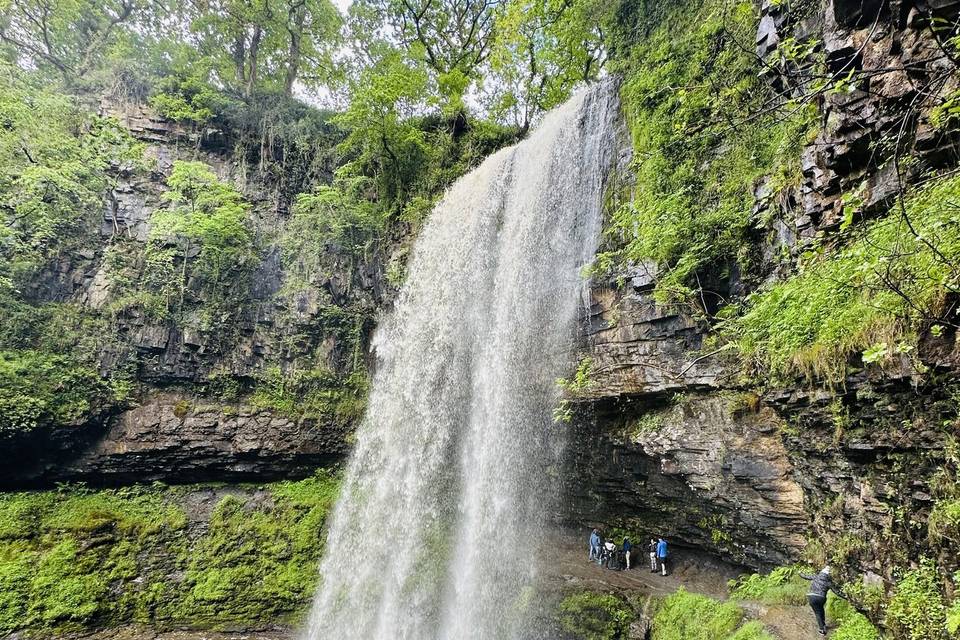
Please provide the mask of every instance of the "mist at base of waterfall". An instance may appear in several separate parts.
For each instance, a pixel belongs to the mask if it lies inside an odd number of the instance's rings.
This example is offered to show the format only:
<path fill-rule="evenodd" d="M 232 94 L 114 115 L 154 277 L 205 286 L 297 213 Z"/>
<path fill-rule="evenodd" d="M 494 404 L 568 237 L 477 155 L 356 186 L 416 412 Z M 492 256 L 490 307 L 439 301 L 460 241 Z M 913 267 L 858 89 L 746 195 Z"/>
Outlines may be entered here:
<path fill-rule="evenodd" d="M 548 115 L 526 141 L 496 153 L 451 188 L 433 212 L 417 240 L 404 284 L 394 309 L 383 320 L 372 342 L 377 362 L 369 403 L 332 518 L 318 589 L 304 638 L 339 640 L 540 640 L 539 549 L 558 496 L 565 427 L 554 423 L 551 413 L 558 400 L 556 379 L 571 372 L 579 315 L 588 299 L 583 267 L 592 261 L 600 231 L 605 177 L 616 158 L 619 107 L 612 81 L 582 92 Z"/>

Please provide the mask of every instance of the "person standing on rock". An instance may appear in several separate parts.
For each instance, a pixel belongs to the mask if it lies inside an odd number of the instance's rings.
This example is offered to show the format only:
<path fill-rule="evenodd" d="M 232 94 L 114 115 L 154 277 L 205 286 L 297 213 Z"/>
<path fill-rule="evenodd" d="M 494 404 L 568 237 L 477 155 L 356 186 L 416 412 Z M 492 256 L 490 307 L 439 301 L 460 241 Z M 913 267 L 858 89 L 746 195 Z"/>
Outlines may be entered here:
<path fill-rule="evenodd" d="M 589 539 L 589 552 L 588 561 L 599 560 L 600 540 L 599 531 L 594 527 Z"/>
<path fill-rule="evenodd" d="M 623 544 L 622 548 L 623 548 L 626 570 L 630 570 L 630 560 L 632 545 L 628 537 L 624 537 Z"/>
<path fill-rule="evenodd" d="M 656 553 L 662 576 L 667 576 L 667 562 L 668 554 L 667 541 L 661 537 L 657 543 L 656 548 Z"/>
<path fill-rule="evenodd" d="M 650 561 L 651 573 L 655 573 L 658 571 L 657 560 L 657 540 L 651 537 L 648 547 Z"/>
<path fill-rule="evenodd" d="M 833 590 L 835 595 L 842 599 L 846 599 L 842 594 L 838 593 L 834 586 L 832 578 L 832 571 L 830 566 L 825 566 L 818 574 L 812 575 L 800 574 L 802 578 L 812 581 L 807 595 L 809 603 L 815 615 L 819 630 L 820 635 L 825 637 L 827 633 L 825 610 L 828 592 Z"/>

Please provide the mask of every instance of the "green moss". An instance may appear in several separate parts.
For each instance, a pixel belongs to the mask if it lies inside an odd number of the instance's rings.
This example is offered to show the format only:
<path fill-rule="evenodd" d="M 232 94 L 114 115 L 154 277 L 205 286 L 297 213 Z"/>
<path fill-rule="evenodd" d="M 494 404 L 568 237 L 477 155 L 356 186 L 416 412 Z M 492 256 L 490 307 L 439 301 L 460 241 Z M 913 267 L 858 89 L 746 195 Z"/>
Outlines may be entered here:
<path fill-rule="evenodd" d="M 773 175 L 771 186 L 776 190 L 798 182 L 800 149 L 810 134 L 813 110 L 785 104 L 784 113 L 762 112 L 772 92 L 759 76 L 755 57 L 738 43 L 751 41 L 756 31 L 755 8 L 751 1 L 726 2 L 715 0 L 701 3 L 683 2 L 673 4 L 648 37 L 637 41 L 615 66 L 626 76 L 621 95 L 633 140 L 636 186 L 629 203 L 614 213 L 607 230 L 607 251 L 598 256 L 596 270 L 616 272 L 620 266 L 654 260 L 660 268 L 656 293 L 659 301 L 688 298 L 707 276 L 703 268 L 749 262 L 747 235 L 754 202 L 753 188 L 760 177 Z M 644 14 L 632 19 L 645 20 Z"/>
<path fill-rule="evenodd" d="M 937 180 L 911 194 L 904 209 L 919 238 L 912 235 L 899 208 L 869 225 L 841 250 L 820 249 L 804 256 L 797 275 L 749 298 L 744 315 L 729 322 L 725 333 L 737 343 L 745 357 L 780 379 L 800 374 L 837 382 L 844 377 L 849 357 L 861 354 L 865 363 L 882 364 L 912 351 L 920 324 L 939 317 L 941 307 L 956 275 L 953 265 L 960 259 L 960 228 L 955 223 L 956 203 L 960 197 L 960 177 Z"/>
<path fill-rule="evenodd" d="M 616 595 L 592 592 L 582 592 L 568 596 L 561 601 L 558 607 L 558 617 L 562 628 L 579 640 L 613 640 L 624 637 L 634 616 L 632 609 L 626 601 Z"/>
<path fill-rule="evenodd" d="M 20 630 L 83 629 L 98 626 L 137 622 L 164 628 L 180 626 L 209 627 L 249 624 L 298 616 L 315 586 L 326 518 L 336 497 L 339 482 L 332 474 L 321 473 L 304 481 L 269 484 L 255 500 L 224 496 L 206 525 L 187 534 L 187 518 L 179 505 L 185 493 L 202 487 L 170 488 L 158 486 L 96 491 L 72 488 L 57 491 L 5 494 L 0 497 L 0 634 Z"/>
<path fill-rule="evenodd" d="M 733 602 L 721 602 L 702 595 L 689 593 L 681 587 L 677 592 L 667 597 L 658 608 L 654 617 L 652 640 L 774 640 L 759 623 L 752 622 L 743 625 L 744 611 Z"/>

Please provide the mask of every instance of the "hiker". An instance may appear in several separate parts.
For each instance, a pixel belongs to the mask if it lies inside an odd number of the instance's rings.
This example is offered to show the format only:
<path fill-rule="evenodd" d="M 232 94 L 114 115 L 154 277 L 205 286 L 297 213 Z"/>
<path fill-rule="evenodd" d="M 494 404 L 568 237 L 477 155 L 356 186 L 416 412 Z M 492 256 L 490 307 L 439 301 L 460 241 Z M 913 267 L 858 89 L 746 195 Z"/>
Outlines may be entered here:
<path fill-rule="evenodd" d="M 623 550 L 626 570 L 630 570 L 630 557 L 631 553 L 632 545 L 628 537 L 624 537 L 622 548 Z"/>
<path fill-rule="evenodd" d="M 600 553 L 600 540 L 599 531 L 594 527 L 589 539 L 589 552 L 588 561 L 592 561 L 599 558 Z"/>
<path fill-rule="evenodd" d="M 648 547 L 650 561 L 651 573 L 656 573 L 658 569 L 657 564 L 657 540 L 651 537 Z"/>
<path fill-rule="evenodd" d="M 838 593 L 834 586 L 832 578 L 832 571 L 830 566 L 825 566 L 818 574 L 812 575 L 800 574 L 802 578 L 812 581 L 807 595 L 808 601 L 815 615 L 819 630 L 820 635 L 825 637 L 827 633 L 827 629 L 825 615 L 825 607 L 828 591 L 833 590 L 835 594 L 842 599 L 846 599 L 842 594 Z"/>
<path fill-rule="evenodd" d="M 611 538 L 605 541 L 604 549 L 605 563 L 607 569 L 613 569 L 618 568 L 616 565 L 616 545 Z"/>
<path fill-rule="evenodd" d="M 661 537 L 657 543 L 656 548 L 656 552 L 657 560 L 660 566 L 662 576 L 667 576 L 667 565 L 668 552 L 667 543 L 665 539 Z"/>

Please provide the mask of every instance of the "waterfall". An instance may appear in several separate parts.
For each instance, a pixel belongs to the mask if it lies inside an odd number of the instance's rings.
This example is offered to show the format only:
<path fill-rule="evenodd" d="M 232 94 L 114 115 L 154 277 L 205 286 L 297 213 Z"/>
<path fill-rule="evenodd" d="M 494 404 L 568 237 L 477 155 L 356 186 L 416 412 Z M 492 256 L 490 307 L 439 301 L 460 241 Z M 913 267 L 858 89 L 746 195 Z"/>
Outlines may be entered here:
<path fill-rule="evenodd" d="M 553 424 L 552 409 L 558 399 L 555 379 L 570 371 L 578 317 L 587 286 L 581 269 L 593 259 L 599 234 L 605 177 L 616 158 L 619 110 L 614 83 L 608 81 L 580 93 L 548 115 L 527 140 L 496 153 L 452 186 L 432 213 L 414 247 L 407 280 L 391 313 L 384 319 L 372 340 L 377 360 L 367 415 L 360 427 L 332 520 L 306 640 L 491 640 L 534 637 L 528 621 L 537 599 L 538 551 L 556 501 L 564 426 Z"/>

